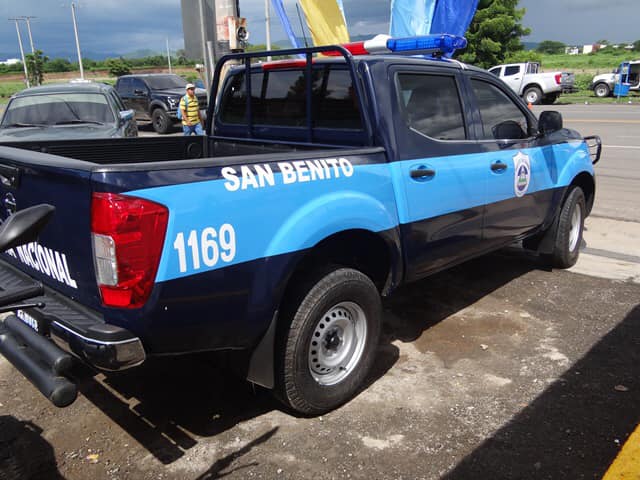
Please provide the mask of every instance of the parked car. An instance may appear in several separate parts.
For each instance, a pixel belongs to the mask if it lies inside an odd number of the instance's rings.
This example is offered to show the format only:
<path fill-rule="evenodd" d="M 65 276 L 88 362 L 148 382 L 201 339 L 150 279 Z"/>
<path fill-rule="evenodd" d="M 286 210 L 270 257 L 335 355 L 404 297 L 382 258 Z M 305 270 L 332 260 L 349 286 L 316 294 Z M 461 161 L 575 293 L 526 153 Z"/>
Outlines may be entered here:
<path fill-rule="evenodd" d="M 106 84 L 91 82 L 71 82 L 62 84 L 53 84 L 25 89 L 11 97 L 0 122 L 0 141 L 56 140 L 90 138 L 136 137 L 138 133 L 133 110 L 127 110 L 114 88 Z"/>
<path fill-rule="evenodd" d="M 138 75 L 125 75 L 118 78 L 115 87 L 128 108 L 134 109 L 136 120 L 151 121 L 155 131 L 162 134 L 168 133 L 173 126 L 178 121 L 177 114 L 178 105 L 181 99 L 186 93 L 185 88 L 187 81 L 179 75 L 171 74 L 140 74 Z M 200 110 L 204 111 L 207 107 L 207 91 L 196 87 L 196 95 L 198 99 Z"/>
<path fill-rule="evenodd" d="M 619 80 L 619 67 L 616 67 L 611 73 L 596 75 L 592 80 L 590 88 L 594 92 L 595 96 L 600 98 L 607 97 L 613 94 L 615 85 Z M 640 91 L 640 60 L 627 62 L 629 63 L 629 80 L 630 84 L 629 91 Z"/>
<path fill-rule="evenodd" d="M 510 88 L 524 99 L 528 103 L 535 104 L 551 104 L 555 102 L 562 92 L 570 92 L 574 90 L 574 75 L 569 73 L 557 72 L 540 73 L 540 64 L 536 62 L 527 62 L 523 63 L 500 65 L 490 68 L 489 72 L 502 79 Z"/>

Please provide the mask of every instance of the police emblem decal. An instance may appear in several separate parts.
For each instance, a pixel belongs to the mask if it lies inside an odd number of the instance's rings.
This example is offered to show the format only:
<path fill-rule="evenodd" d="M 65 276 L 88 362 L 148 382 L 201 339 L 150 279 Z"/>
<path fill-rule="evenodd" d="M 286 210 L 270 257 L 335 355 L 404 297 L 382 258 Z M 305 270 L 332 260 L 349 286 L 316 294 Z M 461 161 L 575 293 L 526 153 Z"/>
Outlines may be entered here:
<path fill-rule="evenodd" d="M 517 197 L 521 197 L 526 194 L 530 184 L 531 174 L 530 160 L 529 156 L 519 151 L 513 158 L 514 164 L 514 192 Z"/>

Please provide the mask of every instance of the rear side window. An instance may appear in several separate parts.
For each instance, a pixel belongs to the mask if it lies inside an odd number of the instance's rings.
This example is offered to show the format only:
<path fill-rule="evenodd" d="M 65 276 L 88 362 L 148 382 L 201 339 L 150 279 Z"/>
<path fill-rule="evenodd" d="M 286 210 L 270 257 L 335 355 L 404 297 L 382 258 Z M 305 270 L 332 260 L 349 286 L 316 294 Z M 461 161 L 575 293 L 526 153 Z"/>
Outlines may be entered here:
<path fill-rule="evenodd" d="M 132 85 L 132 80 L 129 76 L 124 78 L 120 78 L 117 83 L 117 88 L 118 92 L 122 95 L 129 96 L 133 94 Z"/>
<path fill-rule="evenodd" d="M 253 124 L 258 125 L 294 127 L 305 127 L 307 123 L 306 77 L 304 70 L 275 70 L 254 71 L 251 76 L 251 104 Z M 317 128 L 346 129 L 362 130 L 362 126 L 358 102 L 353 88 L 349 71 L 328 65 L 315 67 L 312 71 L 312 92 L 313 126 Z M 237 73 L 227 83 L 222 97 L 220 118 L 223 123 L 232 124 L 248 124 L 246 111 L 247 105 L 245 77 L 244 73 Z"/>
<path fill-rule="evenodd" d="M 507 76 L 512 76 L 517 74 L 520 73 L 520 67 L 518 66 L 507 66 L 506 68 L 505 66 L 505 71 L 504 75 Z"/>
<path fill-rule="evenodd" d="M 455 77 L 435 75 L 402 73 L 398 75 L 401 102 L 409 127 L 429 137 L 441 140 L 463 140 L 467 138 L 463 115 Z"/>
<path fill-rule="evenodd" d="M 471 83 L 476 99 L 481 118 L 483 129 L 482 139 L 492 139 L 507 138 L 516 139 L 527 137 L 528 127 L 527 118 L 520 108 L 515 104 L 513 100 L 509 97 L 497 87 L 487 82 L 475 79 L 471 79 Z M 501 132 L 511 132 L 508 136 Z M 513 128 L 508 128 L 510 123 Z"/>

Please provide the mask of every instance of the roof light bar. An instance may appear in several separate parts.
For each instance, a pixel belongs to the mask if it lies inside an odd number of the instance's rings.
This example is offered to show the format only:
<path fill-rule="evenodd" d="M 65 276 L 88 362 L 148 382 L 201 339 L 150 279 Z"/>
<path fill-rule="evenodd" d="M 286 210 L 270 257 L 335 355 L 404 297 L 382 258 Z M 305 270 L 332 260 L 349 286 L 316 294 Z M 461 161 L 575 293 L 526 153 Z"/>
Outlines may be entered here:
<path fill-rule="evenodd" d="M 467 41 L 464 37 L 447 34 L 433 34 L 420 36 L 401 38 L 392 38 L 386 35 L 378 35 L 370 40 L 345 44 L 342 46 L 354 55 L 395 53 L 427 54 L 434 53 L 438 53 L 446 55 L 452 53 L 456 50 L 465 48 L 467 45 Z M 324 52 L 324 55 L 335 56 L 343 55 L 336 51 L 334 52 Z"/>

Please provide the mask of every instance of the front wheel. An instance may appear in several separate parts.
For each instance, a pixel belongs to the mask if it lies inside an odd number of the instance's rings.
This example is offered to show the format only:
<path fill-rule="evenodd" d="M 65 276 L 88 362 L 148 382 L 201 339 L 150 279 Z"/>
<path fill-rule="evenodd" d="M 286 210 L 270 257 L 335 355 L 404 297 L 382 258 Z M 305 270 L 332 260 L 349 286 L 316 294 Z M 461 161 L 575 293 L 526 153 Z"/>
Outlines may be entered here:
<path fill-rule="evenodd" d="M 603 83 L 598 83 L 594 88 L 594 92 L 595 96 L 600 98 L 604 98 L 609 96 L 611 91 L 609 86 L 607 84 Z"/>
<path fill-rule="evenodd" d="M 561 209 L 553 252 L 549 259 L 552 266 L 558 268 L 568 268 L 574 265 L 577 261 L 582 240 L 586 208 L 585 207 L 585 198 L 582 189 L 578 187 L 574 187 L 569 193 Z"/>
<path fill-rule="evenodd" d="M 170 117 L 165 111 L 160 108 L 156 108 L 152 114 L 152 124 L 155 131 L 160 134 L 166 134 L 172 126 L 172 122 Z"/>
<path fill-rule="evenodd" d="M 280 344 L 277 352 L 276 385 L 275 394 L 285 405 L 302 414 L 321 414 L 340 406 L 358 393 L 374 361 L 380 332 L 381 316 L 381 303 L 379 294 L 373 282 L 361 272 L 348 268 L 336 268 L 328 273 L 310 277 L 306 287 L 301 285 L 301 294 L 291 296 L 291 304 L 284 307 L 280 325 Z"/>

